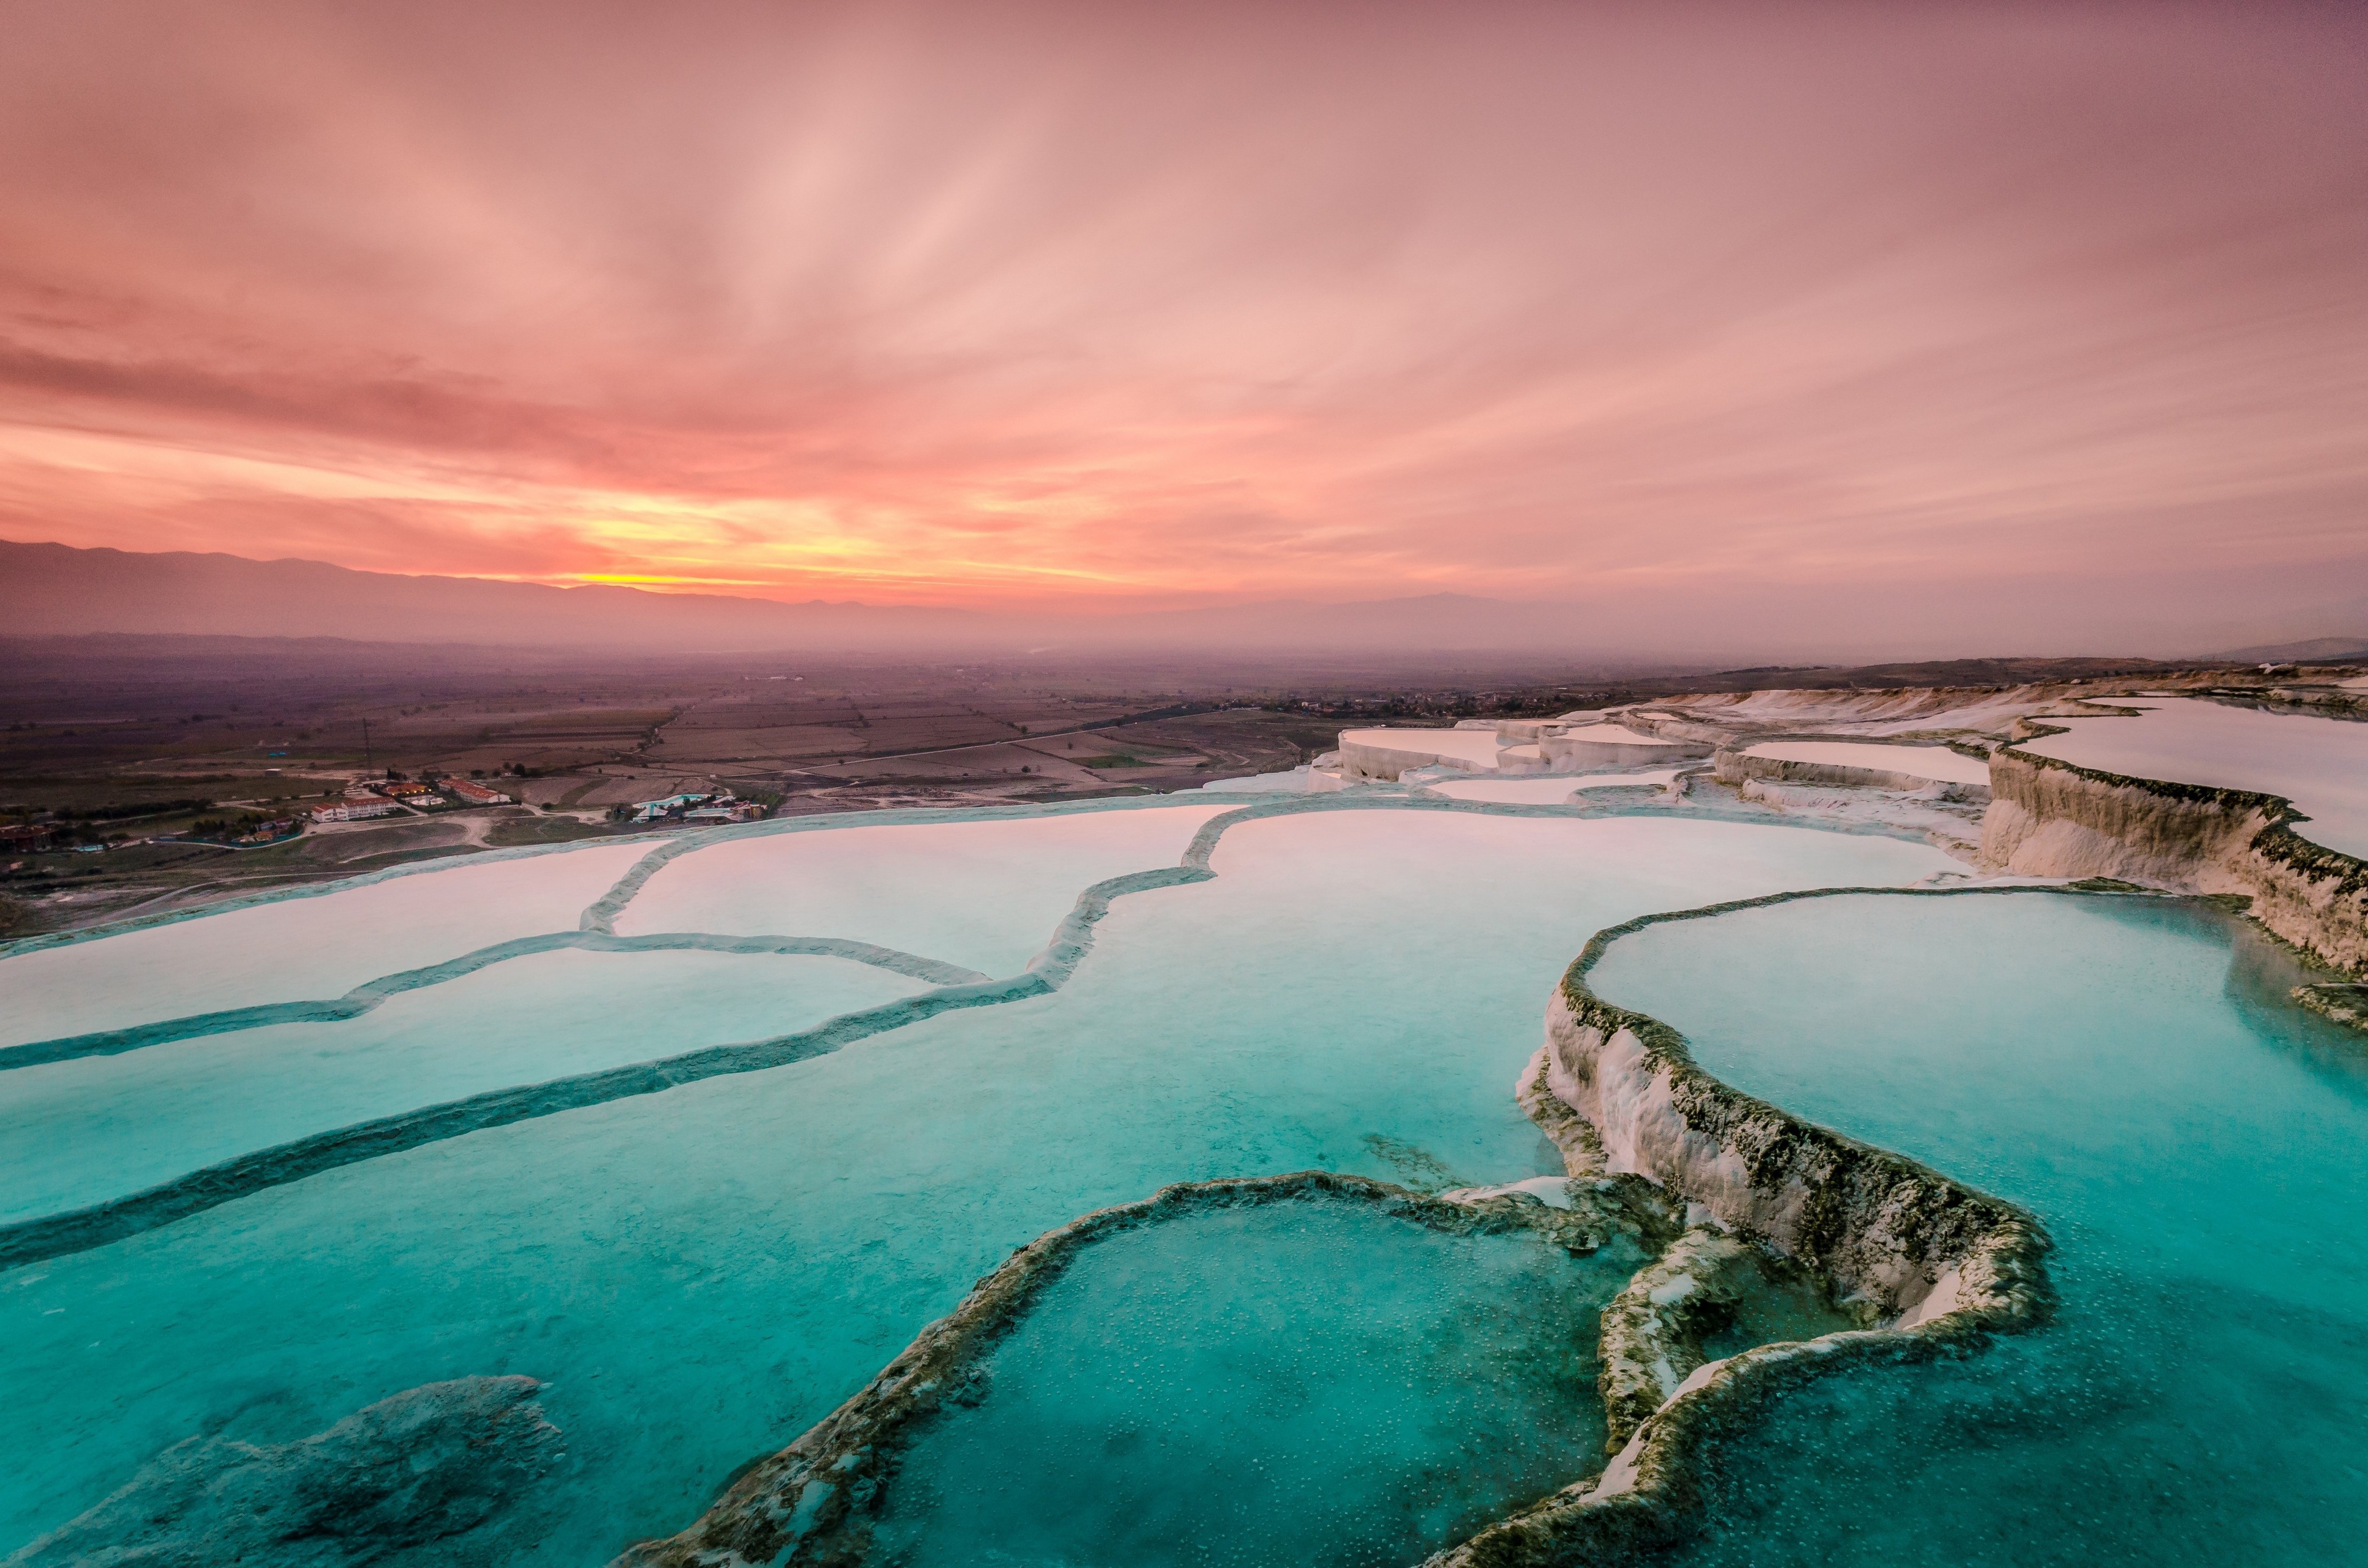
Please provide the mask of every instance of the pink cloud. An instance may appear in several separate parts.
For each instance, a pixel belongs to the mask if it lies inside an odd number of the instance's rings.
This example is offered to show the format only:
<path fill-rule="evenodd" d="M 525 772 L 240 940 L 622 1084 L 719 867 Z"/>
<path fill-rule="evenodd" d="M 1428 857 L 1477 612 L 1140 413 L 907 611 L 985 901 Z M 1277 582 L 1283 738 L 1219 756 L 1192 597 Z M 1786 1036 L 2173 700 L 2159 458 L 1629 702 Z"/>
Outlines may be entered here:
<path fill-rule="evenodd" d="M 617 573 L 937 602 L 1173 602 L 1458 590 L 1521 597 L 1737 583 L 1916 585 L 1968 617 L 1952 583 L 2022 574 L 2103 586 L 2138 562 L 2174 572 L 2163 614 L 2203 608 L 2229 562 L 2288 570 L 2314 598 L 2367 584 L 2368 171 L 2362 16 L 2319 7 L 1619 7 L 1498 3 L 1467 6 L 1008 6 L 287 8 L 97 5 L 26 12 L 0 64 L 0 510 L 15 536 L 551 578 Z"/>

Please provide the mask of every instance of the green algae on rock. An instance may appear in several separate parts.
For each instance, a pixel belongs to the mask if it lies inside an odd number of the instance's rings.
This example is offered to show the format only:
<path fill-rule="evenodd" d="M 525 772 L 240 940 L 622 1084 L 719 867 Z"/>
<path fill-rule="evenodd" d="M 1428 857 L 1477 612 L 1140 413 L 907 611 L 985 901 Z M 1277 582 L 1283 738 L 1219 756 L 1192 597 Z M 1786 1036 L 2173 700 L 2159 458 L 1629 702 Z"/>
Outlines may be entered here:
<path fill-rule="evenodd" d="M 287 1568 L 357 1568 L 400 1553 L 409 1562 L 485 1560 L 493 1536 L 512 1520 L 535 1483 L 561 1456 L 561 1436 L 534 1400 L 541 1386 L 529 1377 L 472 1377 L 416 1388 L 375 1403 L 319 1433 L 292 1443 L 260 1446 L 226 1437 L 191 1437 L 159 1455 L 102 1503 L 5 1560 L 8 1568 L 57 1568 L 97 1562 L 136 1562 L 153 1568 L 208 1568 L 221 1562 L 266 1562 Z"/>

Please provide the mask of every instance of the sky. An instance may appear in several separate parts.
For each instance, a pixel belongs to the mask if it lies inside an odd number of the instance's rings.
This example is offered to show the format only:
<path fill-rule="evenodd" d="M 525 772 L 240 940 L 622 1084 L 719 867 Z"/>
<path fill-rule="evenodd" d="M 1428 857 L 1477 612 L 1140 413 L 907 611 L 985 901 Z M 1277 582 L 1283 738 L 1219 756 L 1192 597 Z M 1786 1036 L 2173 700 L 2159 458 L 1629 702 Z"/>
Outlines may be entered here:
<path fill-rule="evenodd" d="M 2153 624 L 2315 633 L 2368 602 L 2368 13 L 2357 6 L 1325 4 L 804 6 L 0 4 L 0 537 L 553 582 L 625 582 L 783 597 L 1087 612 L 1454 593 L 1733 618 L 1861 601 L 1963 640 L 2036 606 L 2077 622 L 2086 604 Z"/>

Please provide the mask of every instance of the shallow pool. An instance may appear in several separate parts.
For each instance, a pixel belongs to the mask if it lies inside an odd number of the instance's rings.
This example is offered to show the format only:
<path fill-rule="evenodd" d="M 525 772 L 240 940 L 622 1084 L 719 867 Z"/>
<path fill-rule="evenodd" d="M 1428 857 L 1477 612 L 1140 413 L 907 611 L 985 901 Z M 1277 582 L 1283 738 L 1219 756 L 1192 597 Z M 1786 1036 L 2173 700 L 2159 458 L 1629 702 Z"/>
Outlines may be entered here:
<path fill-rule="evenodd" d="M 1616 942 L 1592 975 L 1601 995 L 1656 1015 L 1688 1034 L 1702 1066 L 1746 1090 L 2035 1209 L 2056 1236 L 2057 1322 L 1961 1362 L 1839 1376 L 1785 1399 L 1767 1426 L 1727 1449 L 1721 1524 L 1690 1558 L 1707 1564 L 2359 1562 L 2368 1528 L 2368 1267 L 2351 1220 L 2368 1181 L 2368 1058 L 2360 1038 L 2322 1024 L 2283 1000 L 2296 975 L 2267 941 L 2222 915 L 2153 901 L 2021 894 L 1827 897 L 1651 928 Z"/>
<path fill-rule="evenodd" d="M 2054 719 L 2069 732 L 2022 743 L 2021 749 L 2127 776 L 2271 793 L 2287 798 L 2312 820 L 2294 824 L 2296 834 L 2353 856 L 2368 857 L 2368 722 L 2243 708 L 2195 699 L 2134 698 L 2104 699 L 2141 710 L 2136 716 Z"/>
<path fill-rule="evenodd" d="M 1750 745 L 1743 754 L 1753 757 L 1882 771 L 1940 782 L 1987 787 L 1990 777 L 1986 759 L 1964 756 L 1942 745 L 1887 744 L 1867 742 L 1813 741 L 1777 741 Z"/>
<path fill-rule="evenodd" d="M 1167 1182 L 1328 1167 L 1440 1189 L 1558 1171 L 1559 1162 L 1512 1099 L 1554 979 L 1595 929 L 1645 912 L 1807 886 L 1910 882 L 1956 867 L 1927 846 L 1771 826 L 1665 820 L 1506 817 L 1468 810 L 1328 810 L 1245 823 L 1217 845 L 1212 880 L 1118 899 L 1072 979 L 1055 993 L 943 1014 L 810 1061 L 613 1100 L 418 1146 L 283 1185 L 109 1245 L 0 1273 L 0 1391 L 15 1436 L 0 1481 L 0 1552 L 76 1517 L 167 1447 L 200 1434 L 280 1444 L 320 1431 L 370 1403 L 440 1380 L 516 1372 L 547 1381 L 541 1402 L 566 1436 L 567 1465 L 537 1484 L 550 1523 L 529 1562 L 578 1565 L 688 1525 L 742 1462 L 785 1444 L 850 1394 L 1012 1248 L 1089 1210 L 1144 1198 Z M 125 983 L 170 984 L 152 969 Z"/>
<path fill-rule="evenodd" d="M 1630 1244 L 1576 1259 L 1533 1233 L 1451 1236 L 1352 1201 L 1304 1199 L 1173 1220 L 1092 1243 L 991 1356 L 984 1401 L 939 1415 L 901 1460 L 877 1530 L 882 1560 L 923 1568 L 1000 1561 L 1036 1563 L 1405 1565 L 1599 1465 L 1605 1428 L 1594 1385 L 1597 1315 L 1644 1259 Z"/>
<path fill-rule="evenodd" d="M 922 981 L 841 958 L 762 954 L 558 951 L 515 958 L 438 985 L 394 995 L 361 1017 L 336 1021 L 279 1024 L 0 1072 L 0 1221 L 108 1201 L 268 1146 L 508 1085 L 529 1085 L 713 1045 L 787 1033 L 922 990 Z"/>

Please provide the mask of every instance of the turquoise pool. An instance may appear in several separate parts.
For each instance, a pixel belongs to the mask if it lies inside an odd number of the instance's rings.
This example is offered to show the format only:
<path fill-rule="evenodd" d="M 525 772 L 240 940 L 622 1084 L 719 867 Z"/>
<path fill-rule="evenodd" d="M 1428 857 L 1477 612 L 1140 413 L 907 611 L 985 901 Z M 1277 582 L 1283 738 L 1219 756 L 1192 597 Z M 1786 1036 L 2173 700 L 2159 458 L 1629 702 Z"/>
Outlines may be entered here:
<path fill-rule="evenodd" d="M 1599 1464 L 1605 1429 L 1595 1387 L 1595 1318 L 1645 1258 L 1624 1241 L 1577 1259 L 1530 1232 L 1456 1237 L 1349 1201 L 1301 1200 L 1175 1220 L 1093 1243 L 991 1356 L 981 1402 L 939 1415 L 902 1457 L 878 1530 L 879 1561 L 926 1568 L 991 1562 L 1141 1565 L 1303 1563 L 1381 1568 L 1411 1562 Z"/>
<path fill-rule="evenodd" d="M 2265 939 L 2221 915 L 2157 901 L 2032 894 L 1817 898 L 1650 928 L 1616 942 L 1590 977 L 1600 994 L 1660 1017 L 1689 1035 L 1701 1064 L 1739 1087 L 2032 1208 L 2055 1233 L 2058 1320 L 1962 1362 L 1838 1376 L 1781 1402 L 1770 1422 L 1724 1452 L 1719 1519 L 1686 1560 L 1705 1564 L 2357 1563 L 2368 1542 L 2368 1264 L 2351 1234 L 2359 1194 L 2368 1188 L 2368 1051 L 2284 1001 L 2293 968 Z"/>
<path fill-rule="evenodd" d="M 1895 840 L 1721 823 L 1509 816 L 1466 811 L 1333 810 L 1241 824 L 1216 846 L 1213 880 L 1119 898 L 1070 979 L 1054 993 L 941 1014 L 808 1061 L 609 1101 L 424 1144 L 283 1184 L 107 1245 L 0 1271 L 0 1392 L 13 1420 L 12 1464 L 0 1470 L 0 1551 L 10 1551 L 91 1508 L 159 1452 L 196 1436 L 281 1445 L 324 1430 L 366 1406 L 440 1380 L 533 1377 L 567 1455 L 522 1504 L 542 1523 L 512 1562 L 579 1565 L 688 1525 L 744 1463 L 789 1441 L 850 1394 L 1015 1246 L 1089 1210 L 1144 1198 L 1166 1183 L 1326 1167 L 1433 1187 L 1515 1180 L 1559 1166 L 1512 1096 L 1554 979 L 1593 930 L 1648 911 L 1832 883 L 1906 883 L 1955 869 L 1939 851 Z M 381 1053 L 389 1063 L 436 1062 L 434 1093 L 569 1055 L 564 1040 L 516 1045 L 515 1012 L 445 1016 L 430 1053 Z M 1030 824 L 1024 878 L 1006 888 L 988 856 L 958 891 L 964 901 L 1037 900 L 1056 873 L 1078 891 L 1114 862 L 1102 838 L 1087 834 L 1069 869 L 1047 865 L 1060 835 Z M 182 1045 L 163 1043 L 76 1068 L 78 1093 L 143 1082 Z M 498 923 L 502 937 L 563 926 L 617 873 L 580 878 L 556 855 L 529 869 L 575 879 L 551 915 Z M 853 921 L 876 905 L 814 900 L 795 910 L 798 935 L 883 939 Z M 177 979 L 150 938 L 126 1013 L 169 1017 Z M 761 998 L 715 971 L 735 1031 L 763 1025 Z M 613 1062 L 643 1013 L 619 993 L 619 1024 L 582 1033 Z M 291 960 L 279 995 L 336 995 L 353 979 L 312 977 Z M 192 1043 L 246 1072 L 277 1067 L 222 1036 Z M 626 984 L 652 960 L 600 957 L 587 984 Z M 815 963 L 747 955 L 747 973 L 817 972 Z M 215 951 L 200 919 L 170 929 L 206 962 Z M 104 973 L 108 938 L 67 950 L 83 971 Z M 334 893 L 306 902 L 304 919 L 341 929 Z M 811 994 L 784 984 L 780 1017 L 810 1018 Z M 686 1031 L 662 1020 L 647 1027 L 653 1051 L 677 1049 Z M 195 1135 L 163 1098 L 159 1140 Z M 412 1553 L 421 1563 L 472 1549 L 465 1539 Z"/>

